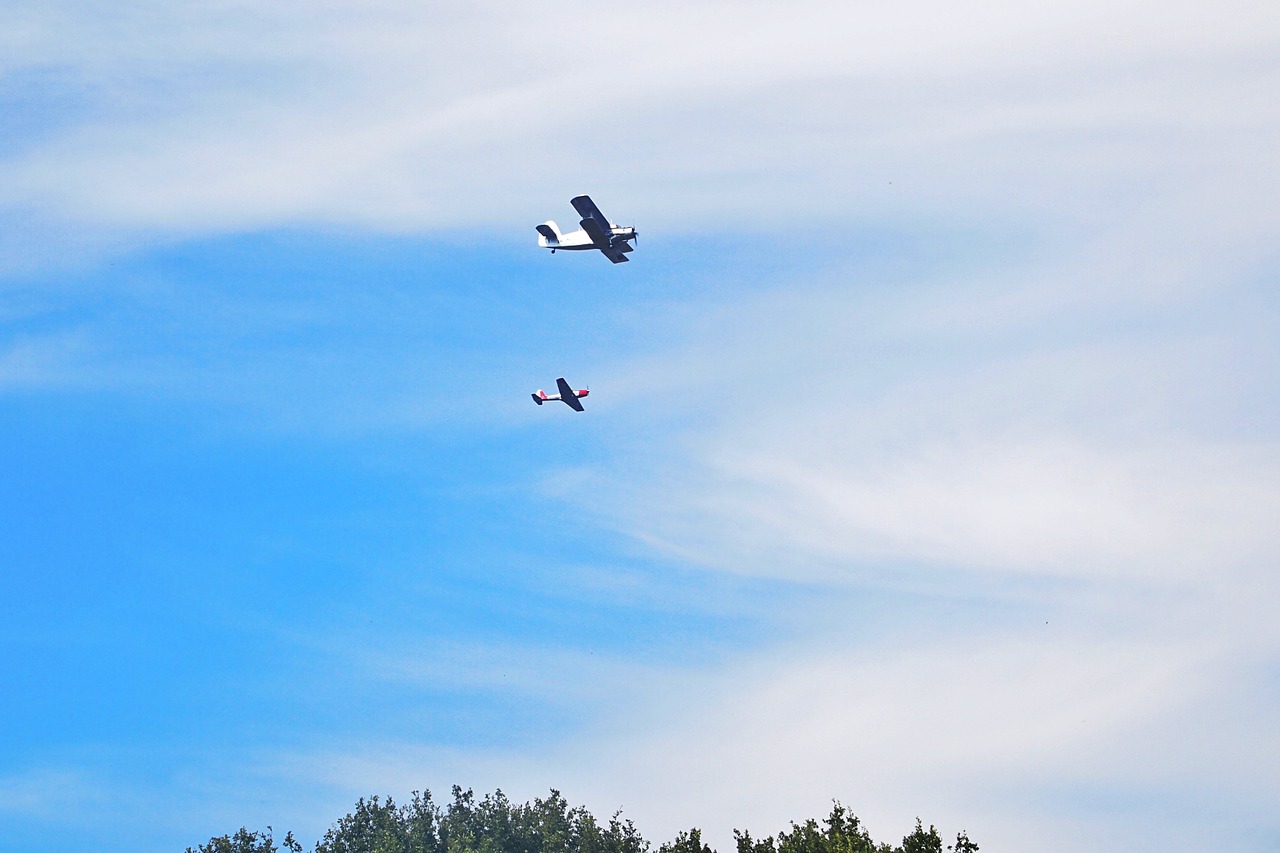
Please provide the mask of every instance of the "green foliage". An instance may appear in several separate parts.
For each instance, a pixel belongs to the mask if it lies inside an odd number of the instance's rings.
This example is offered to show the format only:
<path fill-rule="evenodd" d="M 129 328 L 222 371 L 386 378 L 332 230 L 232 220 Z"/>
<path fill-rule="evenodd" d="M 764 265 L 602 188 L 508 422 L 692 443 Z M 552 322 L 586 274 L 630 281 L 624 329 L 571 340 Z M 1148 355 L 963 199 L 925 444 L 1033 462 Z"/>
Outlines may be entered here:
<path fill-rule="evenodd" d="M 734 834 L 737 853 L 775 853 L 776 848 L 772 837 L 761 840 L 754 839 L 748 831 L 735 829 Z"/>
<path fill-rule="evenodd" d="M 876 845 L 857 817 L 851 813 L 836 800 L 830 813 L 821 826 L 812 818 L 801 824 L 792 823 L 791 830 L 779 832 L 776 842 L 771 836 L 760 841 L 753 839 L 748 832 L 735 830 L 737 853 L 894 853 L 894 849 L 886 844 Z"/>
<path fill-rule="evenodd" d="M 477 800 L 473 792 L 454 785 L 451 802 L 443 810 L 433 801 L 430 792 L 414 793 L 408 805 L 397 806 L 391 798 L 381 802 L 378 797 L 358 801 L 356 810 L 333 825 L 316 847 L 316 853 L 647 853 L 649 846 L 629 820 L 624 821 L 615 813 L 604 827 L 583 807 L 571 808 L 558 790 L 524 805 L 513 805 L 501 790 Z"/>
<path fill-rule="evenodd" d="M 942 853 L 942 840 L 936 829 L 931 825 L 928 831 L 924 831 L 921 821 L 917 817 L 914 831 L 904 838 L 900 850 L 904 853 Z"/>
<path fill-rule="evenodd" d="M 317 844 L 317 851 L 322 850 L 332 853 L 397 853 L 414 849 L 407 845 L 412 823 L 404 819 L 405 807 L 397 807 L 390 796 L 383 803 L 376 795 L 367 800 L 362 798 L 357 802 L 355 810 L 342 818 L 328 830 L 323 840 Z M 424 848 L 423 853 L 431 848 Z"/>
<path fill-rule="evenodd" d="M 472 790 L 453 786 L 451 801 L 443 808 L 435 803 L 430 792 L 414 792 L 405 805 L 375 796 L 357 801 L 355 809 L 332 825 L 315 847 L 313 853 L 649 853 L 652 845 L 617 811 L 604 825 L 582 806 L 571 807 L 559 791 L 552 789 L 547 797 L 514 805 L 500 789 L 478 800 Z M 759 841 L 745 831 L 734 830 L 736 853 L 943 853 L 941 836 L 933 825 L 925 830 L 920 820 L 899 847 L 874 842 L 860 820 L 836 801 L 824 822 L 811 819 Z M 278 849 L 269 828 L 265 834 L 241 828 L 234 836 L 220 836 L 186 853 L 302 853 L 302 846 L 288 833 Z M 694 828 L 659 846 L 656 853 L 716 853 L 701 838 L 701 830 Z M 948 853 L 978 853 L 978 846 L 962 831 Z"/>
<path fill-rule="evenodd" d="M 679 832 L 675 840 L 662 844 L 659 848 L 659 853 L 714 853 L 710 847 L 702 842 L 700 829 L 694 828 L 686 832 L 684 831 Z"/>
<path fill-rule="evenodd" d="M 265 833 L 251 832 L 242 826 L 234 835 L 225 835 L 213 838 L 206 844 L 202 844 L 195 848 L 187 847 L 185 853 L 302 853 L 302 845 L 295 840 L 290 831 L 281 843 L 283 847 L 277 848 L 271 827 Z"/>

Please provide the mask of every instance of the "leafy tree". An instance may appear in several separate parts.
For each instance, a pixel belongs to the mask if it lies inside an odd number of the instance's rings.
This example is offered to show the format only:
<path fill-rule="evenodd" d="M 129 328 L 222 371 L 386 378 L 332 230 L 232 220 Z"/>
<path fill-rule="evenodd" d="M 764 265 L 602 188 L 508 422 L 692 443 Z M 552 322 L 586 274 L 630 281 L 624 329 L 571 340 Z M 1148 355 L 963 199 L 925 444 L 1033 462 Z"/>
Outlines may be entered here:
<path fill-rule="evenodd" d="M 875 845 L 868 832 L 861 824 L 860 820 L 837 801 L 833 801 L 832 811 L 825 821 L 827 848 L 831 853 L 877 853 L 888 849 L 888 845 Z"/>
<path fill-rule="evenodd" d="M 410 803 L 397 807 L 392 799 L 381 801 L 376 797 L 358 802 L 356 810 L 337 822 L 317 845 L 316 853 L 518 853 L 647 853 L 649 846 L 630 821 L 615 813 L 604 827 L 583 807 L 571 808 L 560 792 L 553 789 L 548 796 L 523 805 L 513 805 L 501 789 L 478 800 L 472 790 L 453 786 L 451 801 L 443 811 L 433 802 L 430 792 L 415 792 Z"/>
<path fill-rule="evenodd" d="M 773 837 L 757 840 L 753 839 L 749 832 L 734 830 L 738 853 L 892 853 L 892 848 L 887 845 L 876 845 L 857 817 L 851 813 L 838 801 L 834 801 L 831 812 L 820 827 L 816 820 L 808 819 L 802 824 L 792 823 L 791 830 L 778 833 L 776 843 Z"/>
<path fill-rule="evenodd" d="M 926 833 L 923 829 L 921 821 L 917 817 L 914 831 L 904 838 L 900 850 L 904 853 L 942 853 L 942 840 L 935 827 L 931 825 Z"/>
<path fill-rule="evenodd" d="M 748 831 L 734 829 L 734 835 L 737 853 L 776 853 L 775 841 L 771 836 L 761 840 L 753 839 Z"/>
<path fill-rule="evenodd" d="M 650 843 L 641 836 L 631 820 L 621 820 L 621 809 L 613 813 L 602 837 L 602 853 L 646 853 L 650 848 Z"/>
<path fill-rule="evenodd" d="M 412 849 L 407 844 L 406 822 L 402 818 L 402 809 L 398 808 L 390 796 L 384 802 L 376 795 L 367 800 L 362 798 L 357 802 L 355 810 L 337 821 L 326 833 L 323 839 L 317 843 L 316 850 L 325 853 L 398 853 Z"/>
<path fill-rule="evenodd" d="M 225 835 L 213 838 L 206 844 L 202 844 L 195 848 L 187 847 L 185 853 L 278 853 L 278 851 L 290 851 L 290 853 L 301 853 L 303 846 L 294 839 L 291 832 L 287 833 L 281 848 L 277 848 L 273 836 L 273 831 L 270 826 L 265 833 L 248 831 L 246 827 L 242 827 L 233 835 Z"/>
<path fill-rule="evenodd" d="M 437 853 L 445 848 L 444 836 L 446 830 L 443 824 L 440 810 L 432 800 L 430 791 L 423 792 L 413 791 L 409 803 L 401 806 L 398 818 L 405 827 L 405 850 L 409 853 Z M 318 843 L 317 850 L 321 849 Z"/>
<path fill-rule="evenodd" d="M 398 804 L 390 797 L 360 798 L 353 811 L 336 821 L 315 846 L 314 853 L 649 853 L 652 845 L 617 811 L 603 824 L 582 806 L 572 807 L 557 789 L 526 804 L 513 804 L 501 790 L 478 799 L 472 790 L 453 786 L 449 803 L 443 808 L 433 800 L 430 791 L 413 792 L 408 803 Z M 744 830 L 734 830 L 736 853 L 943 853 L 941 836 L 932 824 L 926 832 L 920 820 L 899 847 L 874 842 L 860 820 L 835 800 L 830 813 L 821 823 L 811 818 L 775 835 L 756 840 Z M 278 849 L 270 826 L 264 834 L 241 828 L 235 835 L 218 837 L 185 853 L 302 853 L 302 846 L 288 833 Z M 716 853 L 701 838 L 701 831 L 694 827 L 659 847 L 656 853 Z M 978 853 L 978 846 L 962 831 L 948 853 Z"/>
<path fill-rule="evenodd" d="M 700 829 L 693 827 L 690 831 L 680 831 L 674 841 L 665 843 L 660 846 L 658 853 L 715 853 L 710 847 L 702 842 Z"/>

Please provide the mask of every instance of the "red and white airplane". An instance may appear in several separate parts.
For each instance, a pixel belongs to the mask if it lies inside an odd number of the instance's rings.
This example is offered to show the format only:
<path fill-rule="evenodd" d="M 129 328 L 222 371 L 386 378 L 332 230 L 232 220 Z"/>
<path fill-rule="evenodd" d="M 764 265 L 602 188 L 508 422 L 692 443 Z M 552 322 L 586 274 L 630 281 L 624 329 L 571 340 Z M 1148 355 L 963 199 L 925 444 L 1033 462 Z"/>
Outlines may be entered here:
<path fill-rule="evenodd" d="M 541 388 L 531 395 L 535 403 L 541 406 L 544 402 L 558 400 L 562 401 L 577 411 L 582 412 L 584 408 L 579 398 L 583 398 L 589 395 L 589 389 L 575 390 L 571 388 L 564 378 L 557 378 L 558 394 L 548 395 Z"/>
<path fill-rule="evenodd" d="M 553 253 L 557 250 L 599 250 L 614 264 L 628 261 L 626 254 L 635 250 L 629 241 L 639 240 L 635 227 L 620 227 L 606 218 L 588 195 L 584 194 L 571 199 L 571 203 L 581 217 L 580 230 L 562 234 L 555 221 L 548 221 L 535 227 L 539 234 L 538 243 L 539 247 L 550 249 Z"/>

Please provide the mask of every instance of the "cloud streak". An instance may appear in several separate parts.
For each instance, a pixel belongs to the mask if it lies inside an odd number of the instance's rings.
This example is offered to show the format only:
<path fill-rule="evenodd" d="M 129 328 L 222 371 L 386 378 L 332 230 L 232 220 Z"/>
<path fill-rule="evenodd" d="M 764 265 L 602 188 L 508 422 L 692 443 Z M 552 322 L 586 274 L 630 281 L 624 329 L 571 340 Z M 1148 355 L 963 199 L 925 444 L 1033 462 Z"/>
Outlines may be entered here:
<path fill-rule="evenodd" d="M 1133 204 L 1190 168 L 1200 171 L 1227 138 L 1244 159 L 1220 160 L 1206 178 L 1220 189 L 1267 150 L 1278 129 L 1267 107 L 1278 69 L 1264 59 L 1278 34 L 1259 22 L 1256 4 L 1242 3 L 1206 22 L 1198 7 L 1127 6 L 1015 9 L 994 2 L 964 9 L 927 2 L 891 13 L 816 3 L 782 21 L 767 4 L 584 11 L 571 25 L 538 12 L 485 4 L 450 14 L 386 4 L 358 12 L 327 6 L 301 16 L 287 3 L 178 8 L 141 3 L 111 22 L 76 4 L 14 8 L 25 36 L 13 61 L 18 68 L 56 67 L 63 80 L 88 83 L 97 94 L 94 107 L 3 163 L 7 201 L 86 228 L 197 234 L 304 221 L 415 229 L 498 223 L 507 228 L 539 216 L 567 178 L 618 188 L 649 222 L 672 210 L 686 219 L 773 228 L 794 216 L 907 215 L 965 207 L 1060 216 L 1084 200 L 1094 216 L 1107 201 Z M 1243 189 L 1232 192 L 1256 215 L 1269 195 Z M 1153 135 L 1171 143 L 1153 150 Z"/>

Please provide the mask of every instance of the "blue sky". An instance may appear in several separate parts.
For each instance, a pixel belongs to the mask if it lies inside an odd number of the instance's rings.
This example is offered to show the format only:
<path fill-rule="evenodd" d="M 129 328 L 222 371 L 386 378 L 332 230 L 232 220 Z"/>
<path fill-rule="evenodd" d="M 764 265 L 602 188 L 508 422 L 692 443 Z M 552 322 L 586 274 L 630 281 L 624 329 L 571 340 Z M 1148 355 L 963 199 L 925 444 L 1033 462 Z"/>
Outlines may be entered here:
<path fill-rule="evenodd" d="M 390 2 L 361 5 L 10 3 L 0 13 L 0 522 L 4 705 L 0 717 L 0 845 L 6 850 L 174 850 L 243 825 L 289 827 L 310 843 L 359 796 L 462 784 L 528 799 L 553 786 L 601 814 L 621 806 L 656 841 L 696 823 L 724 851 L 736 826 L 765 835 L 842 799 L 881 838 L 901 837 L 919 816 L 995 850 L 1091 851 L 1100 839 L 1172 850 L 1275 849 L 1279 705 L 1280 414 L 1277 273 L 1280 29 L 1264 4 L 850 4 L 660 3 L 559 14 L 493 2 L 446 10 Z M 585 191 L 642 237 L 632 264 L 536 251 L 534 223 L 571 220 L 570 196 Z M 593 388 L 586 414 L 531 405 L 528 393 L 562 375 Z"/>

